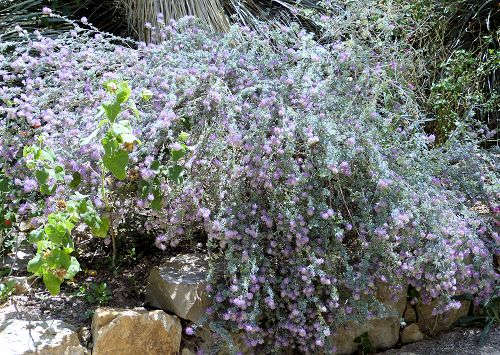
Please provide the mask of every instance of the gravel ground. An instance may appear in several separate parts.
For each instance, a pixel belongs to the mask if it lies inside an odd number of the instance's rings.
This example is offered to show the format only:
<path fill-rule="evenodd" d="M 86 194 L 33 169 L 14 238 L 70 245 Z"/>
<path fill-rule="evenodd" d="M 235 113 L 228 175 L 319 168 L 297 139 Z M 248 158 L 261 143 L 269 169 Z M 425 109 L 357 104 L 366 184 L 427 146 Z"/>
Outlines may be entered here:
<path fill-rule="evenodd" d="M 500 327 L 497 327 L 492 330 L 486 342 L 482 347 L 476 344 L 482 329 L 474 328 L 461 328 L 442 334 L 436 338 L 424 340 L 423 341 L 407 345 L 399 349 L 392 349 L 378 354 L 381 355 L 436 355 L 434 354 L 445 355 L 500 355 Z"/>

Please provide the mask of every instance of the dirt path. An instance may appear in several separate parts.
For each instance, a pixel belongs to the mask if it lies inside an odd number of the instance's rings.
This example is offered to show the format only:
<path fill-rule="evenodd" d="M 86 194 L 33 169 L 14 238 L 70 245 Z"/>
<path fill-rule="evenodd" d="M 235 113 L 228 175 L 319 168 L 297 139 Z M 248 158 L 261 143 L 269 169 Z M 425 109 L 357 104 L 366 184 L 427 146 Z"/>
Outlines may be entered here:
<path fill-rule="evenodd" d="M 464 329 L 459 328 L 447 333 L 442 334 L 436 338 L 422 341 L 404 346 L 400 349 L 392 349 L 378 354 L 381 355 L 432 355 L 500 355 L 500 327 L 497 327 L 490 332 L 490 334 L 485 344 L 480 347 L 477 343 L 481 329 L 470 328 Z"/>

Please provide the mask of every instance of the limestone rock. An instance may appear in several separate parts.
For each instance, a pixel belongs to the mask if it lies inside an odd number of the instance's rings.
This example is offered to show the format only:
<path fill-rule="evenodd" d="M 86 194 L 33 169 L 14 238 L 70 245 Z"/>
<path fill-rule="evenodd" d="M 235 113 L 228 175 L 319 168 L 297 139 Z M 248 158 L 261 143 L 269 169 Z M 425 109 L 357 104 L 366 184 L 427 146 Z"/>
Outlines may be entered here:
<path fill-rule="evenodd" d="M 412 323 L 416 322 L 416 313 L 413 307 L 409 305 L 408 306 L 404 314 L 404 319 L 406 322 L 407 323 Z"/>
<path fill-rule="evenodd" d="M 407 302 L 407 285 L 394 285 L 392 286 L 386 283 L 379 283 L 377 286 L 376 296 L 378 300 L 391 309 L 396 312 L 401 318 L 406 308 Z"/>
<path fill-rule="evenodd" d="M 392 347 L 397 343 L 399 339 L 400 319 L 406 307 L 406 300 L 407 290 L 406 286 L 397 286 L 392 288 L 385 284 L 379 284 L 377 288 L 377 298 L 386 308 L 392 315 L 385 318 L 377 318 L 369 320 L 360 325 L 358 324 L 349 324 L 344 327 L 339 328 L 336 333 L 332 337 L 332 341 L 336 348 L 338 354 L 351 354 L 357 351 L 359 345 L 353 340 L 365 333 L 367 333 L 373 347 L 379 349 L 384 349 Z"/>
<path fill-rule="evenodd" d="M 448 329 L 461 317 L 467 315 L 471 301 L 461 301 L 461 307 L 458 309 L 453 309 L 443 314 L 435 315 L 437 316 L 432 315 L 432 310 L 438 305 L 436 300 L 428 304 L 419 303 L 416 307 L 418 318 L 418 324 L 420 328 L 425 334 L 432 335 Z"/>
<path fill-rule="evenodd" d="M 10 268 L 14 272 L 22 270 L 26 270 L 27 265 L 29 261 L 35 256 L 35 252 L 32 246 L 28 245 L 22 244 L 12 252 L 2 256 L 0 256 L 0 266 Z"/>
<path fill-rule="evenodd" d="M 398 342 L 399 336 L 399 319 L 395 317 L 389 317 L 391 318 L 378 319 L 374 319 L 366 322 L 360 325 L 351 325 L 338 329 L 336 334 L 332 337 L 333 343 L 336 348 L 336 354 L 351 354 L 356 352 L 359 345 L 353 340 L 365 333 L 367 333 L 371 343 L 374 348 L 381 349 L 389 348 L 393 346 Z"/>
<path fill-rule="evenodd" d="M 132 310 L 120 309 L 99 308 L 95 312 L 92 322 L 93 348 L 92 355 L 112 355 L 116 354 L 125 355 L 134 355 L 177 354 L 180 350 L 180 346 L 182 329 L 180 321 L 177 317 L 169 315 L 164 312 L 159 310 L 149 312 L 144 309 L 136 309 Z"/>
<path fill-rule="evenodd" d="M 23 232 L 27 232 L 31 231 L 36 228 L 30 223 L 32 222 L 29 221 L 21 221 L 18 225 L 18 227 L 19 231 Z"/>
<path fill-rule="evenodd" d="M 421 332 L 419 326 L 414 323 L 404 328 L 401 333 L 401 341 L 404 345 L 405 344 L 416 342 L 421 340 L 424 338 L 424 334 Z"/>
<path fill-rule="evenodd" d="M 197 322 L 204 313 L 209 303 L 208 296 L 205 290 L 208 264 L 206 258 L 192 254 L 188 254 L 177 256 L 172 258 L 162 265 L 153 269 L 149 275 L 147 289 L 147 300 L 151 305 L 174 313 L 181 318 Z"/>
<path fill-rule="evenodd" d="M 10 319 L 4 321 L 0 327 L 0 349 L 3 354 L 18 355 L 89 355 L 88 350 L 81 346 L 77 334 L 66 324 L 59 320 L 35 321 L 29 321 L 14 319 Z"/>
<path fill-rule="evenodd" d="M 28 277 L 18 277 L 10 276 L 8 277 L 4 277 L 1 282 L 6 283 L 10 281 L 13 281 L 15 285 L 14 294 L 19 295 L 27 293 L 31 290 L 31 288 L 28 281 Z"/>

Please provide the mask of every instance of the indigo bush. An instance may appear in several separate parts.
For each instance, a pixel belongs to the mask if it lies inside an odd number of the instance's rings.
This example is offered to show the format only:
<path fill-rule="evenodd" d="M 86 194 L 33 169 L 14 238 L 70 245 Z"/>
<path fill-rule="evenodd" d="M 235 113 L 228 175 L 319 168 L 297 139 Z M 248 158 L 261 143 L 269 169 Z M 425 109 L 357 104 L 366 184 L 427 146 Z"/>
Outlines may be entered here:
<path fill-rule="evenodd" d="M 161 44 L 133 46 L 110 35 L 79 28 L 53 39 L 27 35 L 21 45 L 0 44 L 1 168 L 25 194 L 20 214 L 33 214 L 40 222 L 57 208 L 56 201 L 69 200 L 72 193 L 64 184 L 48 180 L 48 187 L 57 186 L 49 196 L 42 196 L 37 182 L 21 153 L 24 146 L 31 146 L 41 137 L 64 169 L 63 181 L 70 185 L 74 173 L 81 175 L 80 192 L 88 196 L 98 211 L 106 210 L 99 191 L 104 184 L 114 198 L 112 228 L 127 224 L 136 214 L 147 215 L 146 230 L 157 234 L 156 245 L 164 250 L 200 233 L 208 236 L 207 251 L 210 257 L 209 287 L 214 303 L 207 311 L 212 325 L 222 336 L 229 331 L 242 331 L 249 346 L 277 350 L 292 346 L 306 353 L 329 347 L 329 337 L 344 323 L 379 316 L 384 310 L 373 297 L 378 284 L 412 285 L 425 303 L 440 298 L 439 313 L 457 305 L 452 296 L 472 293 L 478 301 L 489 296 L 498 277 L 492 262 L 492 253 L 499 251 L 499 239 L 488 221 L 472 210 L 474 202 L 486 203 L 497 214 L 498 184 L 493 155 L 479 149 L 476 140 L 464 128 L 438 148 L 422 128 L 425 119 L 416 101 L 406 72 L 413 68 L 411 51 L 393 39 L 395 24 L 390 12 L 373 14 L 364 11 L 343 22 L 334 17 L 324 18 L 325 36 L 319 39 L 295 26 L 261 30 L 259 34 L 247 28 L 235 26 L 225 35 L 213 34 L 199 27 L 191 17 L 160 28 Z M 130 121 L 139 143 L 130 152 L 126 177 L 106 174 L 99 162 L 105 151 L 98 141 L 88 140 L 100 120 L 100 107 L 109 97 L 104 82 L 128 80 L 135 105 L 120 112 L 119 118 Z M 345 38 L 346 31 L 357 26 L 367 31 Z M 377 20 L 364 25 L 374 15 Z"/>

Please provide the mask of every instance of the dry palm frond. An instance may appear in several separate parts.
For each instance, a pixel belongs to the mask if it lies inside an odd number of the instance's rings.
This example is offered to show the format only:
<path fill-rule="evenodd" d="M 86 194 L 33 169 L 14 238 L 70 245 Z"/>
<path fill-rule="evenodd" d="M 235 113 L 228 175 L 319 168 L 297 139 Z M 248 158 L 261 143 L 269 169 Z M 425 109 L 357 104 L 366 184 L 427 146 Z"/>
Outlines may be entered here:
<path fill-rule="evenodd" d="M 148 22 L 154 25 L 160 13 L 165 20 L 178 19 L 188 15 L 197 17 L 209 27 L 216 31 L 224 31 L 228 30 L 232 21 L 258 30 L 264 21 L 268 26 L 282 23 L 297 22 L 308 23 L 303 10 L 320 9 L 319 0 L 117 0 L 120 5 L 125 8 L 128 15 L 128 22 L 131 30 L 139 40 L 151 41 L 151 33 L 145 26 Z"/>
<path fill-rule="evenodd" d="M 226 31 L 230 25 L 229 20 L 224 10 L 221 0 L 120 0 L 128 15 L 129 26 L 139 39 L 149 42 L 151 39 L 151 32 L 144 26 L 148 23 L 155 24 L 159 15 L 163 15 L 166 20 L 173 19 L 178 19 L 187 16 L 194 16 L 200 19 L 204 23 L 216 31 Z"/>

